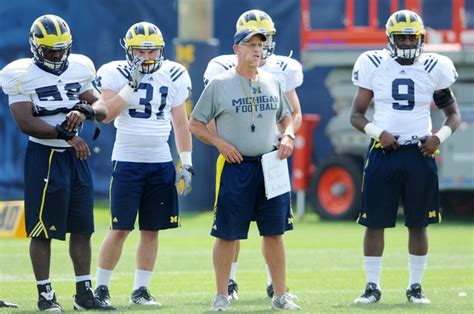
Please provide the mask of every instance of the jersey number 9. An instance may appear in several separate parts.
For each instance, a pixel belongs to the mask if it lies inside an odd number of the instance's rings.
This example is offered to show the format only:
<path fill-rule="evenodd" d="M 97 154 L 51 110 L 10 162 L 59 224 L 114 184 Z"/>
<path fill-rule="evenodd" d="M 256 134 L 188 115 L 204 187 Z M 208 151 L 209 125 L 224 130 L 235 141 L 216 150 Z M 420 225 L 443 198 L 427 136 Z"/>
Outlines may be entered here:
<path fill-rule="evenodd" d="M 392 96 L 393 100 L 406 101 L 406 103 L 394 102 L 392 104 L 392 108 L 396 110 L 400 110 L 409 111 L 413 110 L 415 103 L 415 97 L 414 82 L 410 79 L 402 78 L 404 79 L 395 79 L 392 83 Z M 402 88 L 402 93 L 401 91 Z"/>

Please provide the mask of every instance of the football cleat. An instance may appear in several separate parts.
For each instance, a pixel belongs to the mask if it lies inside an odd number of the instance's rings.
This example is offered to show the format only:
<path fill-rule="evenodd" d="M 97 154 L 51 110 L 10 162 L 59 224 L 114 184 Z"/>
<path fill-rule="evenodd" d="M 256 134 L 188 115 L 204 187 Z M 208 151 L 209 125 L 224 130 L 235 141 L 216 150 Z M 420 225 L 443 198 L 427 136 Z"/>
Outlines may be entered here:
<path fill-rule="evenodd" d="M 133 291 L 131 297 L 129 304 L 131 305 L 135 304 L 138 305 L 157 306 L 161 306 L 161 303 L 155 300 L 156 299 L 152 296 L 147 288 L 143 286 Z"/>
<path fill-rule="evenodd" d="M 0 308 L 6 308 L 4 307 L 14 308 L 18 308 L 18 305 L 16 304 L 7 302 L 3 300 L 0 300 Z"/>
<path fill-rule="evenodd" d="M 57 303 L 55 294 L 53 290 L 52 290 L 48 292 L 41 292 L 37 305 L 39 310 L 41 311 L 56 312 L 63 312 L 63 310 L 61 306 Z"/>
<path fill-rule="evenodd" d="M 74 310 L 85 310 L 106 311 L 114 311 L 118 309 L 111 305 L 101 301 L 94 294 L 93 290 L 89 288 L 81 293 L 74 296 L 74 302 L 73 304 Z"/>
<path fill-rule="evenodd" d="M 228 296 L 230 300 L 237 300 L 239 299 L 238 292 L 238 286 L 237 282 L 231 279 L 230 278 L 228 285 Z"/>
<path fill-rule="evenodd" d="M 361 296 L 354 300 L 354 303 L 365 304 L 374 303 L 380 301 L 381 297 L 381 291 L 376 287 L 378 286 L 374 283 L 369 282 L 366 286 L 366 290 L 365 291 Z"/>
<path fill-rule="evenodd" d="M 289 311 L 301 310 L 301 307 L 297 305 L 293 299 L 287 294 L 289 293 L 285 293 L 279 297 L 274 296 L 272 299 L 272 308 L 278 310 L 291 310 Z"/>
<path fill-rule="evenodd" d="M 229 309 L 230 303 L 229 297 L 224 295 L 216 295 L 215 299 L 211 308 L 211 311 L 226 311 Z"/>
<path fill-rule="evenodd" d="M 99 285 L 94 291 L 94 295 L 97 299 L 103 303 L 108 304 L 106 305 L 111 305 L 110 300 L 110 295 L 108 287 L 104 285 Z"/>
<path fill-rule="evenodd" d="M 409 289 L 407 289 L 406 294 L 408 301 L 412 303 L 419 304 L 430 304 L 431 302 L 429 299 L 424 296 L 423 291 L 420 284 L 416 283 L 411 285 Z"/>

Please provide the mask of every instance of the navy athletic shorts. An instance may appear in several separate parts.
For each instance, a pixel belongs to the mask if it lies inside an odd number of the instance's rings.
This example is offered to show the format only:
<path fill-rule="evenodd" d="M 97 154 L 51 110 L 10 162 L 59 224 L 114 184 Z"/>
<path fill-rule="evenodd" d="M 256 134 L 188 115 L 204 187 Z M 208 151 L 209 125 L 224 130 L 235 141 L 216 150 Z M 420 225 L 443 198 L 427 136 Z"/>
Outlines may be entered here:
<path fill-rule="evenodd" d="M 175 183 L 176 172 L 172 162 L 156 163 L 147 163 L 114 161 L 110 187 L 111 213 L 111 228 L 115 230 L 133 230 L 137 215 L 139 216 L 139 229 L 147 231 L 156 231 L 166 229 L 179 227 L 179 215 L 178 198 Z"/>
<path fill-rule="evenodd" d="M 75 152 L 72 148 L 63 149 L 50 147 L 29 141 L 27 148 L 25 160 L 25 207 L 26 229 L 28 237 L 39 237 L 65 240 L 66 233 L 91 235 L 94 231 L 93 206 L 93 184 L 90 169 L 87 161 L 78 159 Z"/>
<path fill-rule="evenodd" d="M 210 235 L 221 239 L 230 240 L 246 239 L 248 236 L 249 225 L 252 220 L 256 221 L 261 236 L 271 236 L 282 235 L 286 231 L 293 229 L 293 218 L 291 214 L 290 201 L 290 193 L 286 193 L 268 200 L 265 195 L 264 183 L 260 157 L 244 157 L 244 160 L 239 164 L 233 164 L 227 163 L 221 154 L 217 159 L 216 182 L 216 199 L 214 211 L 214 220 Z"/>
<path fill-rule="evenodd" d="M 373 141 L 367 154 L 362 185 L 362 204 L 358 219 L 359 223 L 370 228 L 386 228 L 395 226 L 398 208 L 400 200 L 404 209 L 405 225 L 411 228 L 425 227 L 429 224 L 440 222 L 438 181 L 437 166 L 434 158 L 423 156 L 417 144 L 403 145 L 397 150 L 385 150 L 381 148 L 375 148 Z"/>

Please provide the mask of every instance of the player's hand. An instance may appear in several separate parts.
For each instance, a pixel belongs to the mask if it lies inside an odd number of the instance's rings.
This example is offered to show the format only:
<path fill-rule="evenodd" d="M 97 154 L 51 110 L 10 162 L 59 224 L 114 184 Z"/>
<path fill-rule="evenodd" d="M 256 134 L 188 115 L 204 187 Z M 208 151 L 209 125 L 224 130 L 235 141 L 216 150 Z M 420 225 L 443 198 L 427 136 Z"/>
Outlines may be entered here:
<path fill-rule="evenodd" d="M 440 144 L 440 142 L 439 137 L 431 135 L 433 136 L 428 136 L 419 143 L 420 150 L 424 157 L 431 157 L 437 154 L 439 154 L 439 150 L 438 148 Z"/>
<path fill-rule="evenodd" d="M 294 140 L 288 136 L 283 136 L 280 140 L 278 148 L 278 153 L 280 160 L 286 159 L 286 158 L 290 157 L 293 151 L 294 145 Z"/>
<path fill-rule="evenodd" d="M 91 154 L 88 146 L 84 140 L 80 137 L 78 136 L 74 136 L 71 140 L 67 141 L 71 147 L 75 150 L 77 158 L 81 159 L 79 160 L 84 160 L 88 158 Z"/>
<path fill-rule="evenodd" d="M 392 134 L 386 131 L 383 131 L 380 136 L 380 140 L 381 148 L 385 150 L 395 150 L 400 148 L 400 145 L 396 137 Z"/>
<path fill-rule="evenodd" d="M 66 120 L 65 127 L 69 132 L 73 132 L 77 130 L 81 125 L 82 123 L 86 118 L 86 116 L 82 113 L 78 111 L 74 110 L 69 112 L 66 116 Z"/>
<path fill-rule="evenodd" d="M 178 187 L 179 182 L 183 179 L 184 187 L 182 190 L 179 194 L 182 195 L 186 195 L 191 191 L 192 177 L 194 175 L 194 171 L 192 166 L 190 165 L 185 165 L 187 164 L 183 165 L 182 166 L 180 170 L 176 175 L 176 179 L 175 183 Z"/>
<path fill-rule="evenodd" d="M 135 57 L 129 66 L 130 74 L 131 75 L 127 78 L 129 79 L 129 84 L 132 88 L 137 89 L 137 88 L 144 76 L 144 74 L 140 72 L 141 66 L 145 60 L 145 58 L 143 57 Z"/>
<path fill-rule="evenodd" d="M 220 154 L 222 154 L 227 162 L 230 163 L 236 163 L 240 164 L 243 159 L 243 158 L 239 151 L 232 145 L 228 143 L 224 140 L 221 138 L 219 138 L 218 143 L 217 141 L 216 146 Z"/>

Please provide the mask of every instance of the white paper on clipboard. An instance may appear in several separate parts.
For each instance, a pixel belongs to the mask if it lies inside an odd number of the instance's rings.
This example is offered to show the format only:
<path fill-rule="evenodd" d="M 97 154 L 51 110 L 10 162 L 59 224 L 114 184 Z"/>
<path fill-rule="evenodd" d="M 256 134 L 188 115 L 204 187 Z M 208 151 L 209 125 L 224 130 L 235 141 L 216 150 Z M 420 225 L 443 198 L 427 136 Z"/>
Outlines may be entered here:
<path fill-rule="evenodd" d="M 289 174 L 287 159 L 280 160 L 278 156 L 278 151 L 274 151 L 269 153 L 262 155 L 262 166 L 264 178 L 266 199 L 269 199 L 290 191 L 291 190 Z"/>

